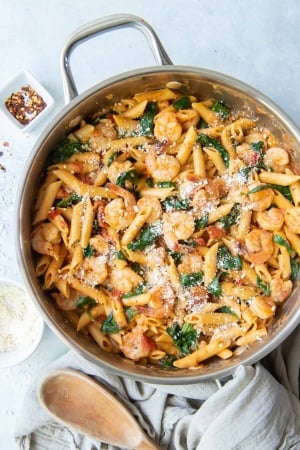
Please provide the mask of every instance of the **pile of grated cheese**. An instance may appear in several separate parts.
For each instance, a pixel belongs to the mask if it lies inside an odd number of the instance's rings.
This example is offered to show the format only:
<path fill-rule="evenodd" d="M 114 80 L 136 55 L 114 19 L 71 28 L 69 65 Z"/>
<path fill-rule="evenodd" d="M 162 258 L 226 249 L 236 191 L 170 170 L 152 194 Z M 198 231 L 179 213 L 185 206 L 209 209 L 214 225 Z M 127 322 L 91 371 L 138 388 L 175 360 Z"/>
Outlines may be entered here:
<path fill-rule="evenodd" d="M 20 287 L 4 283 L 0 285 L 0 353 L 15 351 L 30 347 L 33 343 L 35 339 L 39 316 L 31 300 L 26 292 Z"/>

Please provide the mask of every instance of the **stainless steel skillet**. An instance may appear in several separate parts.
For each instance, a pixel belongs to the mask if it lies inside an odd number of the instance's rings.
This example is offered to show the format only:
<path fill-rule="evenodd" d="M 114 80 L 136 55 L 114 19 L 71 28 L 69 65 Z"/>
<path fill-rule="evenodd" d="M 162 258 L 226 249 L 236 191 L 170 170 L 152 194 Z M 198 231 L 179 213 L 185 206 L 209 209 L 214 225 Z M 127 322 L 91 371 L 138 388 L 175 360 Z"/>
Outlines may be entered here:
<path fill-rule="evenodd" d="M 260 340 L 239 355 L 227 360 L 214 359 L 196 369 L 190 370 L 166 370 L 153 366 L 147 366 L 136 364 L 118 355 L 108 353 L 103 351 L 89 339 L 77 333 L 54 306 L 41 286 L 35 272 L 35 260 L 31 249 L 30 240 L 33 201 L 36 190 L 45 168 L 48 155 L 58 142 L 79 123 L 80 119 L 86 117 L 100 108 L 110 105 L 121 98 L 130 96 L 138 91 L 161 88 L 171 83 L 175 83 L 183 93 L 196 95 L 201 98 L 219 98 L 231 105 L 234 110 L 247 111 L 248 115 L 259 119 L 261 124 L 269 129 L 282 141 L 287 142 L 297 159 L 300 153 L 300 133 L 298 128 L 283 111 L 262 93 L 240 81 L 221 73 L 196 67 L 173 65 L 154 30 L 143 19 L 130 15 L 114 15 L 90 23 L 76 31 L 67 42 L 62 52 L 61 61 L 64 90 L 67 104 L 42 134 L 32 151 L 21 178 L 17 200 L 16 237 L 18 259 L 24 280 L 38 308 L 49 327 L 71 348 L 89 360 L 114 373 L 150 383 L 165 384 L 188 384 L 212 378 L 222 378 L 232 373 L 237 366 L 251 364 L 259 360 L 275 348 L 290 334 L 300 321 L 300 307 L 299 288 L 297 287 L 277 315 L 267 337 Z M 140 29 L 145 36 L 159 65 L 135 70 L 113 76 L 78 95 L 70 64 L 70 57 L 74 48 L 88 39 L 110 30 L 130 26 Z"/>

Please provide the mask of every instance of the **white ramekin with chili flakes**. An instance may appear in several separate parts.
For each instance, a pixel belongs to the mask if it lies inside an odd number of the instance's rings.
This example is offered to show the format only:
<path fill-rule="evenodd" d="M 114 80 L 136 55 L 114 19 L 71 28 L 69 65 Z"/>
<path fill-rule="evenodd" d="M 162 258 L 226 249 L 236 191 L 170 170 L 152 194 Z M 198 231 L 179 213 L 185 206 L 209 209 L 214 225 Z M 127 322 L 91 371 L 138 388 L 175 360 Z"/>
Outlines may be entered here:
<path fill-rule="evenodd" d="M 54 104 L 54 100 L 47 90 L 28 72 L 24 70 L 18 74 L 0 89 L 0 108 L 7 118 L 18 128 L 22 131 L 28 132 L 45 118 L 45 117 L 52 108 Z"/>

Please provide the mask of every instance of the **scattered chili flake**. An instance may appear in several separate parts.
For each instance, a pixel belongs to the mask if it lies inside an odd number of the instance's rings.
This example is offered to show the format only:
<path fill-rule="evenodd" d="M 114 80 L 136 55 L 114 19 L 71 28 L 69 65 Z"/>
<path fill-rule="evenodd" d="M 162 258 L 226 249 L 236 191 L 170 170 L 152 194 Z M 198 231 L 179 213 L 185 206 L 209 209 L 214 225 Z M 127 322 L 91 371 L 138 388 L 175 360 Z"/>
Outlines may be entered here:
<path fill-rule="evenodd" d="M 9 147 L 10 143 L 7 141 L 3 141 L 2 144 L 2 146 L 7 147 Z"/>
<path fill-rule="evenodd" d="M 1 163 L 0 165 L 0 170 L 5 172 L 6 170 L 6 169 Z"/>
<path fill-rule="evenodd" d="M 19 91 L 11 94 L 11 95 L 5 102 L 6 107 L 11 114 L 23 125 L 27 125 L 29 123 L 39 114 L 44 110 L 47 105 L 43 98 L 31 87 L 31 86 L 27 85 L 22 87 Z"/>

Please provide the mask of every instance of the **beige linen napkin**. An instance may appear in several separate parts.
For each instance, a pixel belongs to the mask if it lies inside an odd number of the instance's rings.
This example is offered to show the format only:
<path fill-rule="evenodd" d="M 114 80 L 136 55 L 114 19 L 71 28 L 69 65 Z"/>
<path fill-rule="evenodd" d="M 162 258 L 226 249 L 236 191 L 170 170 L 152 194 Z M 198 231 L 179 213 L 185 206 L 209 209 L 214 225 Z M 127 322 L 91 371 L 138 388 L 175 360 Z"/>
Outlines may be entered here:
<path fill-rule="evenodd" d="M 45 373 L 51 369 L 64 368 L 68 367 L 79 370 L 93 377 L 116 393 L 131 411 L 148 435 L 166 450 L 277 450 L 300 449 L 300 412 L 299 389 L 300 343 L 300 326 L 288 339 L 262 362 L 253 366 L 240 366 L 226 383 L 221 385 L 213 380 L 185 386 L 156 386 L 113 375 L 98 367 L 72 352 L 68 352 L 45 369 Z M 26 394 L 24 400 L 24 406 L 17 418 L 15 436 L 20 450 L 90 450 L 103 449 L 116 450 L 116 448 L 98 442 L 94 442 L 59 425 L 51 420 L 40 406 L 36 394 L 37 380 Z"/>

